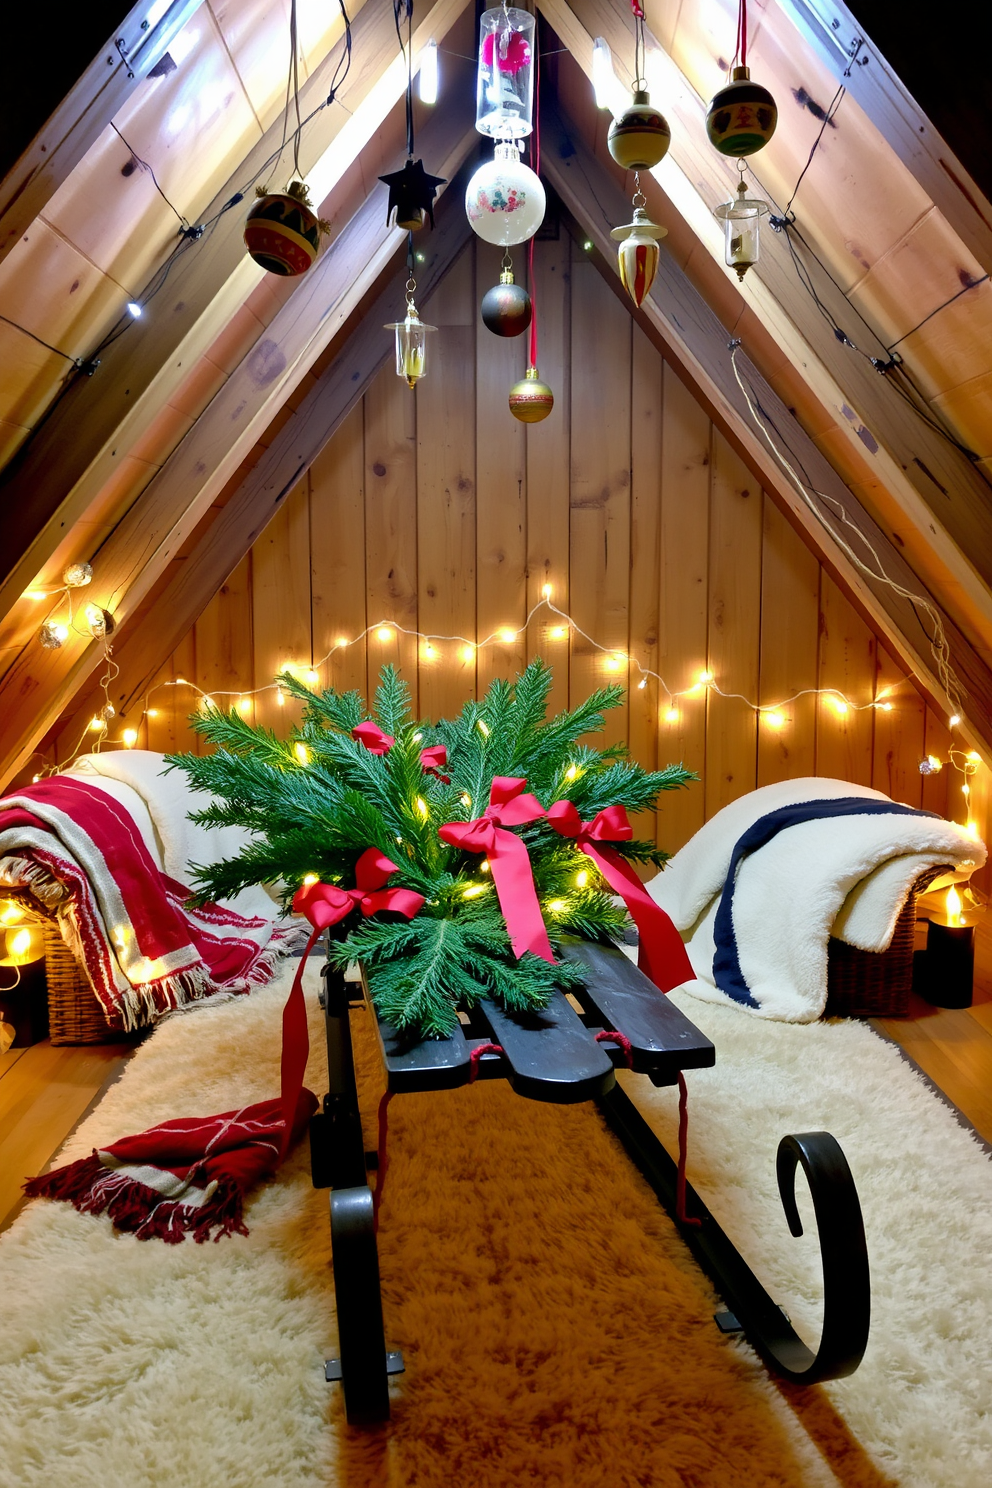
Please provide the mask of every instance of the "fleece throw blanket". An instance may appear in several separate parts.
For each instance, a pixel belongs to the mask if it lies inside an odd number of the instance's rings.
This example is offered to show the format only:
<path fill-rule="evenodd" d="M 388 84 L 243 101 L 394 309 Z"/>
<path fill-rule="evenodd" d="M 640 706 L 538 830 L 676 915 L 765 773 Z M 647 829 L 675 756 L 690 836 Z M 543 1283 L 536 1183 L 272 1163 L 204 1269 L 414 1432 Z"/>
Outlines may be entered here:
<path fill-rule="evenodd" d="M 843 781 L 807 778 L 760 788 L 714 815 L 648 886 L 653 898 L 667 911 L 683 935 L 697 980 L 685 989 L 704 1000 L 734 1004 L 760 1016 L 792 1021 L 812 1021 L 821 1016 L 826 1002 L 828 941 L 832 934 L 864 950 L 880 952 L 888 947 L 898 916 L 915 881 L 926 868 L 948 865 L 955 877 L 966 878 L 985 862 L 986 848 L 955 824 L 896 805 L 881 793 Z M 786 825 L 781 820 L 763 843 L 735 856 L 736 845 L 763 819 L 793 806 L 844 799 L 880 803 L 882 809 L 863 814 L 827 807 Z M 723 899 L 733 863 L 732 893 Z"/>
<path fill-rule="evenodd" d="M 252 899 L 186 910 L 188 858 L 180 859 L 191 843 L 182 823 L 192 803 L 177 781 L 160 775 L 162 756 L 150 756 L 129 765 L 133 780 L 143 785 L 143 797 L 130 785 L 90 767 L 24 787 L 0 801 L 0 884 L 27 889 L 58 915 L 61 931 L 85 968 L 110 1027 L 129 1030 L 151 1023 L 165 1013 L 213 996 L 240 994 L 269 979 L 277 959 L 300 945 L 301 932 L 294 927 L 275 927 L 273 903 L 259 890 Z M 204 862 L 220 856 L 230 844 L 211 846 L 203 829 L 197 829 Z"/>

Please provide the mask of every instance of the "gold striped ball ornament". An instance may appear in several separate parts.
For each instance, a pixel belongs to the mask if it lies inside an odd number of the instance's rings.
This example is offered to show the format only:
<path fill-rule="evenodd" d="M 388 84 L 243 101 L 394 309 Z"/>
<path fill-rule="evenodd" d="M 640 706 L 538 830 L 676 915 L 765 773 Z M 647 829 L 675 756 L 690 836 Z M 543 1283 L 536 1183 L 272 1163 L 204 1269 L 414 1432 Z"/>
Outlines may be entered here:
<path fill-rule="evenodd" d="M 771 139 L 777 125 L 778 113 L 774 98 L 766 88 L 751 81 L 749 67 L 738 66 L 733 69 L 731 82 L 715 95 L 709 106 L 706 117 L 706 129 L 710 141 L 721 154 L 734 157 L 745 157 L 757 152 Z"/>
<path fill-rule="evenodd" d="M 626 170 L 650 169 L 661 161 L 667 152 L 671 141 L 670 128 L 663 114 L 651 104 L 647 90 L 636 90 L 631 105 L 611 125 L 608 136 L 608 148 L 615 161 Z"/>
<path fill-rule="evenodd" d="M 524 378 L 511 387 L 509 395 L 509 408 L 514 417 L 523 423 L 536 423 L 542 421 L 551 413 L 554 403 L 553 393 L 549 386 L 541 380 L 536 366 L 530 366 L 527 370 Z"/>

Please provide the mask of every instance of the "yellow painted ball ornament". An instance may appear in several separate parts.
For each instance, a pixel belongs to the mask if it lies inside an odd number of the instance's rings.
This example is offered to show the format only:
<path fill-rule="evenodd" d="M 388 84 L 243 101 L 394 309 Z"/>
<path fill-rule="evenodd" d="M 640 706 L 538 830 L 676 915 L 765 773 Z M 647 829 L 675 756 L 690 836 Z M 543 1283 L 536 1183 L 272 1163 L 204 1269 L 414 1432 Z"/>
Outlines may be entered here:
<path fill-rule="evenodd" d="M 636 90 L 631 105 L 611 125 L 608 136 L 608 148 L 613 159 L 626 170 L 650 169 L 661 161 L 667 152 L 671 141 L 670 128 L 663 114 L 651 104 L 647 90 Z"/>
<path fill-rule="evenodd" d="M 536 366 L 529 366 L 524 378 L 511 387 L 509 395 L 509 408 L 514 417 L 523 423 L 536 423 L 542 421 L 551 413 L 554 403 L 554 397 L 551 388 L 541 380 Z"/>

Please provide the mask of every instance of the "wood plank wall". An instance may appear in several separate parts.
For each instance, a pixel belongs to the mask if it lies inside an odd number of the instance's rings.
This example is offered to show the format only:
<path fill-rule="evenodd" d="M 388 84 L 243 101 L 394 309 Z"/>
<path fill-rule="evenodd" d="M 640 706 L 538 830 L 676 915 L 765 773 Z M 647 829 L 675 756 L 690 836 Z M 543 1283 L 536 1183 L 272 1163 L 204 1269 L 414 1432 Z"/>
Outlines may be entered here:
<path fill-rule="evenodd" d="M 182 677 L 277 729 L 296 714 L 274 686 L 257 694 L 286 663 L 317 668 L 326 682 L 365 690 L 386 660 L 398 663 L 426 717 L 450 712 L 496 676 L 510 676 L 535 654 L 554 664 L 554 705 L 575 704 L 605 680 L 630 681 L 629 701 L 608 720 L 607 738 L 625 740 L 645 767 L 684 759 L 702 782 L 664 799 L 656 834 L 673 851 L 722 805 L 759 785 L 805 774 L 840 776 L 963 820 L 965 803 L 952 770 L 924 780 L 918 766 L 924 752 L 946 753 L 948 730 L 629 315 L 584 252 L 564 231 L 535 248 L 541 372 L 555 390 L 556 410 L 543 424 L 525 429 L 508 416 L 506 390 L 525 369 L 526 337 L 501 342 L 482 327 L 475 307 L 499 273 L 499 252 L 479 243 L 470 246 L 423 311 L 435 325 L 429 374 L 413 396 L 388 364 L 159 676 L 159 685 Z M 862 706 L 884 698 L 892 708 L 839 712 L 831 699 L 809 693 L 784 707 L 781 729 L 759 718 L 740 698 L 702 689 L 674 704 L 653 679 L 641 690 L 628 655 L 661 673 L 674 692 L 690 688 L 705 668 L 722 690 L 769 706 L 805 689 L 837 687 Z M 139 742 L 153 749 L 196 746 L 184 718 L 197 696 L 189 687 L 155 685 Z M 577 628 L 542 610 L 522 629 L 545 584 Z M 430 646 L 395 627 L 435 633 Z M 476 650 L 476 640 L 494 631 L 498 639 Z"/>

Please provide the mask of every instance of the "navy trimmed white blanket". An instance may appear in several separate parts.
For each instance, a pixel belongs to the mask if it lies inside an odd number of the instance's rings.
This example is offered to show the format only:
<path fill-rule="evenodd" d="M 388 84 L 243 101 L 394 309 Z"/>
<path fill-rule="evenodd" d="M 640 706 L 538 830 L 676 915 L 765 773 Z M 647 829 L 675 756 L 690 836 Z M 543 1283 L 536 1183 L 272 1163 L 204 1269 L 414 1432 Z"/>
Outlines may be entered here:
<path fill-rule="evenodd" d="M 757 1015 L 789 1021 L 812 1021 L 822 1014 L 827 998 L 827 944 L 832 934 L 863 950 L 882 951 L 889 945 L 897 918 L 915 882 L 926 868 L 948 866 L 956 878 L 966 878 L 985 862 L 986 848 L 956 824 L 893 802 L 881 793 L 843 781 L 807 778 L 761 788 L 739 799 L 713 817 L 647 887 L 683 935 L 696 977 L 685 989 L 706 1000 L 733 1004 Z"/>

